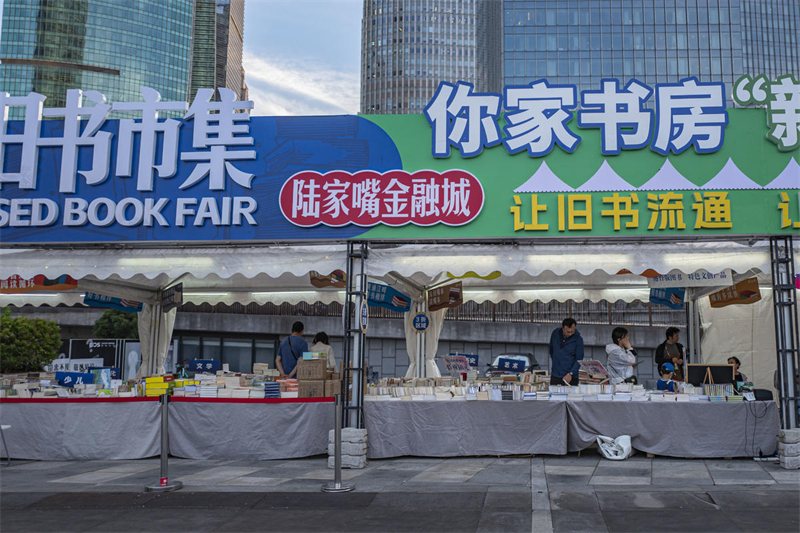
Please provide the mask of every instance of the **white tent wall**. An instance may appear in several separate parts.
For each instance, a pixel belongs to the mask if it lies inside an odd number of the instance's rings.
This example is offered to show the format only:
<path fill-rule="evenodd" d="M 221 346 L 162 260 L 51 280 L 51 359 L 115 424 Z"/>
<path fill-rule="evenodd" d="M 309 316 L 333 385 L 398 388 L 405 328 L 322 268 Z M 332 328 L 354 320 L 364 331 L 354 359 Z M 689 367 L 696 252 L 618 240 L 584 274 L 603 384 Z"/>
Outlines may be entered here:
<path fill-rule="evenodd" d="M 441 376 L 436 360 L 439 345 L 439 341 L 443 326 L 445 316 L 447 309 L 443 309 L 427 313 L 431 323 L 425 333 L 425 376 L 434 378 Z"/>
<path fill-rule="evenodd" d="M 777 391 L 774 387 L 773 376 L 777 366 L 773 301 L 771 288 L 761 287 L 761 300 L 749 305 L 732 305 L 721 308 L 711 308 L 708 295 L 699 299 L 698 303 L 702 326 L 701 346 L 702 362 L 709 363 L 726 364 L 728 357 L 736 356 L 741 362 L 741 370 L 758 388 L 771 390 L 777 400 Z"/>
<path fill-rule="evenodd" d="M 136 380 L 147 376 L 163 374 L 169 372 L 165 367 L 166 358 L 170 346 L 177 312 L 175 308 L 164 314 L 160 305 L 145 304 L 138 321 L 139 337 L 141 347 L 142 363 L 136 376 Z"/>

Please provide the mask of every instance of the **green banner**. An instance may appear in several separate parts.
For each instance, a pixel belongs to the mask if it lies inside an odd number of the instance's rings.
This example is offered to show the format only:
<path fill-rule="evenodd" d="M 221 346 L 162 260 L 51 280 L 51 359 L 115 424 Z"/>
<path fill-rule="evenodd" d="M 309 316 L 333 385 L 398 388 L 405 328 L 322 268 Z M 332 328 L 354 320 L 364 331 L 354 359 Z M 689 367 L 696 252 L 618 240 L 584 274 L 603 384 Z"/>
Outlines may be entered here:
<path fill-rule="evenodd" d="M 363 116 L 387 132 L 398 149 L 404 171 L 432 170 L 440 172 L 457 169 L 469 172 L 481 182 L 486 197 L 481 213 L 471 223 L 454 227 L 439 224 L 428 227 L 409 225 L 398 227 L 376 226 L 359 236 L 365 239 L 394 239 L 529 238 L 563 236 L 668 236 L 767 234 L 797 233 L 800 229 L 800 149 L 781 151 L 767 138 L 768 128 L 764 108 L 728 109 L 729 120 L 722 149 L 712 154 L 698 154 L 692 149 L 665 157 L 647 148 L 626 151 L 614 156 L 603 156 L 601 149 L 601 138 L 599 129 L 578 129 L 573 119 L 569 124 L 583 139 L 574 153 L 567 153 L 557 146 L 545 157 L 533 158 L 526 153 L 509 154 L 502 145 L 484 149 L 478 157 L 462 158 L 455 149 L 449 158 L 434 158 L 431 154 L 431 127 L 422 115 Z"/>

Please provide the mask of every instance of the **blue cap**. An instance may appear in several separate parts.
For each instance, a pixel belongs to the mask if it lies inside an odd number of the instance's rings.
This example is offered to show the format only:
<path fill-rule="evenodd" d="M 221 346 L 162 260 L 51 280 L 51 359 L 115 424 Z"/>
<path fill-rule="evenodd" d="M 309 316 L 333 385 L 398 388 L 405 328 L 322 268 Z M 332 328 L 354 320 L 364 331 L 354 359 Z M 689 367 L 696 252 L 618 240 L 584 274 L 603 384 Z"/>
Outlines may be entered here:
<path fill-rule="evenodd" d="M 663 373 L 670 372 L 674 372 L 675 370 L 674 365 L 671 363 L 665 363 L 661 365 L 661 372 Z"/>

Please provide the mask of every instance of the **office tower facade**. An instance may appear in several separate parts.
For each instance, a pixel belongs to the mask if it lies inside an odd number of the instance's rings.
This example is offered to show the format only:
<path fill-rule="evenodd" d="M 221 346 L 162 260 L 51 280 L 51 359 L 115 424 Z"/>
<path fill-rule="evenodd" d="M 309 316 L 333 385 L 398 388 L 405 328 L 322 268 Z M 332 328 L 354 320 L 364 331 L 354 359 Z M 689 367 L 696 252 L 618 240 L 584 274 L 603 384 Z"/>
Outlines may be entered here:
<path fill-rule="evenodd" d="M 46 96 L 45 107 L 64 107 L 67 89 L 97 90 L 105 94 L 108 102 L 142 101 L 140 87 L 150 87 L 159 91 L 164 101 L 191 101 L 199 87 L 228 87 L 243 99 L 248 98 L 242 63 L 244 11 L 245 0 L 138 0 L 134 3 L 117 0 L 4 0 L 3 5 L 0 51 L 0 89 L 14 96 L 23 96 L 35 91 Z M 11 107 L 8 118 L 21 119 L 24 109 Z M 114 112 L 111 117 L 118 118 L 125 113 Z"/>
<path fill-rule="evenodd" d="M 361 114 L 390 114 L 419 113 L 432 97 L 441 81 L 466 81 L 474 84 L 477 91 L 498 91 L 501 87 L 501 2 L 494 0 L 365 0 L 362 21 L 361 95 L 360 108 Z"/>
<path fill-rule="evenodd" d="M 688 76 L 695 76 L 702 81 L 724 81 L 729 105 L 733 105 L 730 95 L 733 84 L 742 74 L 768 74 L 773 80 L 776 75 L 800 72 L 800 2 L 794 0 L 524 0 L 503 0 L 503 53 L 504 85 L 523 85 L 544 77 L 552 83 L 575 84 L 580 91 L 599 88 L 601 78 L 637 79 L 652 86 L 658 83 L 676 82 Z"/>
<path fill-rule="evenodd" d="M 0 38 L 0 89 L 16 97 L 36 92 L 47 96 L 45 107 L 64 107 L 67 89 L 97 90 L 105 94 L 109 102 L 141 101 L 140 87 L 145 86 L 159 90 L 163 100 L 184 100 L 188 97 L 191 54 L 193 0 L 143 0 L 135 2 L 122 2 L 115 0 L 4 0 L 2 16 L 2 34 Z M 13 118 L 24 110 L 11 108 L 9 115 Z"/>
<path fill-rule="evenodd" d="M 246 99 L 246 87 L 242 65 L 244 17 L 245 4 L 244 0 L 195 0 L 195 18 L 192 51 L 192 68 L 190 93 L 193 97 L 198 88 L 225 87 L 234 91 L 240 99 Z"/>

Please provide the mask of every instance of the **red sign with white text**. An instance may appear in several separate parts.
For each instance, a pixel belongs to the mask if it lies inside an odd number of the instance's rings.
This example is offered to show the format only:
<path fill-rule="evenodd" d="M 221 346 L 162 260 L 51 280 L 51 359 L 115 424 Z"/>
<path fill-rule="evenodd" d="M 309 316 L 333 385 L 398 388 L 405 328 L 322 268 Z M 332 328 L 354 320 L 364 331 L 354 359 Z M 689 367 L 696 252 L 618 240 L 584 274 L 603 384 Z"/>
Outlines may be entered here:
<path fill-rule="evenodd" d="M 470 173 L 460 170 L 451 170 L 441 173 L 425 169 L 412 173 L 396 169 L 382 174 L 374 171 L 361 171 L 353 174 L 343 171 L 334 171 L 323 174 L 313 171 L 305 171 L 295 174 L 284 183 L 279 196 L 279 204 L 284 217 L 297 226 L 312 227 L 320 224 L 335 227 L 351 224 L 366 227 L 382 224 L 390 226 L 402 226 L 410 223 L 420 226 L 429 226 L 440 223 L 452 226 L 464 225 L 475 219 L 483 207 L 484 193 L 481 183 Z"/>

